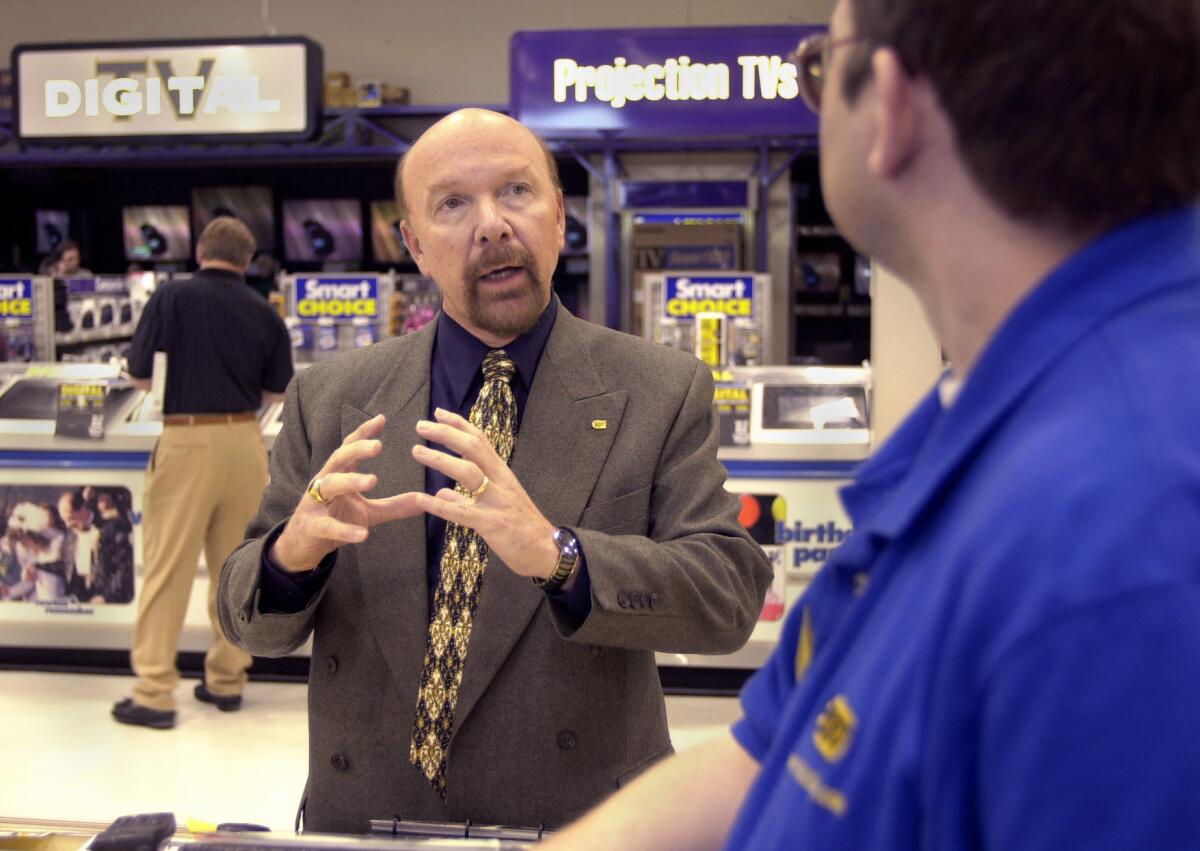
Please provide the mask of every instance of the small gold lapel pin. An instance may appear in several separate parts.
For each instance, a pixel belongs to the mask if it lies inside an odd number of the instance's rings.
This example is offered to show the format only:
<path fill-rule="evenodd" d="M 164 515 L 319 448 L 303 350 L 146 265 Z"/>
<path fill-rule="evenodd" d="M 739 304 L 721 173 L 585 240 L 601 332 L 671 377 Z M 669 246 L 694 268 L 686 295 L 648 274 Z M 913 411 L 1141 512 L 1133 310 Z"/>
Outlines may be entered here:
<path fill-rule="evenodd" d="M 607 429 L 607 419 L 594 419 L 591 424 L 592 429 L 597 430 L 603 430 Z"/>

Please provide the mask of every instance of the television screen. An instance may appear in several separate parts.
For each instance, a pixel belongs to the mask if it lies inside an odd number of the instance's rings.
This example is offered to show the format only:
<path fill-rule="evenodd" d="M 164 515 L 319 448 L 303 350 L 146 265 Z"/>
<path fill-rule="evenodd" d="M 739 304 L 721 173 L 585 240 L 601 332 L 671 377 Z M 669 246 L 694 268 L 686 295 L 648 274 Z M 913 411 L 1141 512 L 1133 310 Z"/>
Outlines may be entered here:
<path fill-rule="evenodd" d="M 318 262 L 349 261 L 357 263 L 362 261 L 362 223 L 360 202 L 355 199 L 322 200 L 284 201 L 283 206 L 284 255 L 288 262 Z"/>
<path fill-rule="evenodd" d="M 254 236 L 259 252 L 275 252 L 275 223 L 271 192 L 268 187 L 203 187 L 192 190 L 192 219 L 194 231 L 198 236 L 212 219 L 219 216 L 233 216 L 243 221 L 249 228 Z"/>
<path fill-rule="evenodd" d="M 371 216 L 372 253 L 375 263 L 396 263 L 411 262 L 400 232 L 400 224 L 396 203 L 392 201 L 373 201 L 370 206 Z"/>
<path fill-rule="evenodd" d="M 69 231 L 69 213 L 64 210 L 57 210 L 37 209 L 35 213 L 37 233 L 37 254 L 48 254 L 58 247 L 61 242 L 67 239 Z"/>
<path fill-rule="evenodd" d="M 189 225 L 189 211 L 187 206 L 140 206 L 123 208 L 124 240 L 126 259 L 152 262 L 165 261 L 188 261 L 192 255 L 191 237 Z"/>

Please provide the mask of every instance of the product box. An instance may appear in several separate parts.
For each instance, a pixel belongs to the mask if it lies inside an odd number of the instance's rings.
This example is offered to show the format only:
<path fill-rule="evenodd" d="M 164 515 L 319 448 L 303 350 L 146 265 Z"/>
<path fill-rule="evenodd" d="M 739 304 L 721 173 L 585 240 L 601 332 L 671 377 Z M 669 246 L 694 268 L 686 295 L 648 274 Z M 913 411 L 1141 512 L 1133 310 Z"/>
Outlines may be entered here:
<path fill-rule="evenodd" d="M 356 86 L 356 106 L 360 108 L 376 108 L 383 105 L 382 83 L 378 80 L 360 80 Z"/>
<path fill-rule="evenodd" d="M 719 417 L 720 433 L 719 445 L 723 447 L 744 447 L 750 445 L 751 399 L 751 387 L 749 382 L 735 381 L 722 381 L 716 378 L 718 373 L 714 373 L 715 386 L 714 391 L 714 403 Z"/>

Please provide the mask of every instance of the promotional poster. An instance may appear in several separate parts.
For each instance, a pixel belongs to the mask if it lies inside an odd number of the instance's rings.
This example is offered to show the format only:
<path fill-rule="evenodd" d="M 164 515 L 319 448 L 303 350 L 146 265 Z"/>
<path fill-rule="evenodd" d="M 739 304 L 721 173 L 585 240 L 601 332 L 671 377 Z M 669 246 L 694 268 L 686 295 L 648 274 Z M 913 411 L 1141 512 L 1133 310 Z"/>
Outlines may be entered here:
<path fill-rule="evenodd" d="M 130 490 L 123 487 L 0 485 L 0 600 L 52 604 L 73 603 L 88 604 L 129 603 L 134 595 L 133 511 Z"/>

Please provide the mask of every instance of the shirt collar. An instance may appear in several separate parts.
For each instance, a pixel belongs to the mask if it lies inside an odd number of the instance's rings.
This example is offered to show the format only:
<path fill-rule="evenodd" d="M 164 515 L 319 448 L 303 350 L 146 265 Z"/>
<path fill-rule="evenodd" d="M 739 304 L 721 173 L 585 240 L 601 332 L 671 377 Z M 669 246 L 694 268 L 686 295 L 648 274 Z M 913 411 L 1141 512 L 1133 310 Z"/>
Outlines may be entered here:
<path fill-rule="evenodd" d="M 1139 219 L 1094 240 L 1050 273 L 1013 311 L 987 344 L 949 408 L 944 408 L 935 387 L 883 446 L 860 467 L 855 482 L 841 493 L 856 528 L 893 539 L 918 519 L 943 486 L 996 427 L 1026 396 L 1039 379 L 1094 327 L 1130 304 L 1200 273 L 1200 205 Z"/>
<path fill-rule="evenodd" d="M 453 397 L 460 405 L 465 401 L 472 384 L 481 367 L 483 358 L 492 347 L 476 338 L 442 310 L 439 315 L 432 357 L 435 365 L 441 365 L 449 379 Z M 558 300 L 553 293 L 548 304 L 532 328 L 503 347 L 514 363 L 521 381 L 526 388 L 531 387 L 537 366 L 555 320 Z"/>
<path fill-rule="evenodd" d="M 221 268 L 209 267 L 199 270 L 196 274 L 202 274 L 209 277 L 239 282 L 244 280 L 244 276 L 234 271 Z"/>

